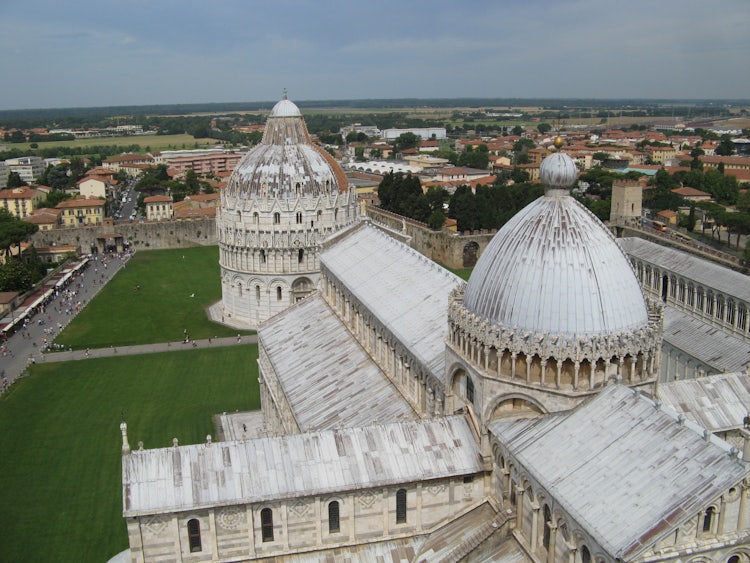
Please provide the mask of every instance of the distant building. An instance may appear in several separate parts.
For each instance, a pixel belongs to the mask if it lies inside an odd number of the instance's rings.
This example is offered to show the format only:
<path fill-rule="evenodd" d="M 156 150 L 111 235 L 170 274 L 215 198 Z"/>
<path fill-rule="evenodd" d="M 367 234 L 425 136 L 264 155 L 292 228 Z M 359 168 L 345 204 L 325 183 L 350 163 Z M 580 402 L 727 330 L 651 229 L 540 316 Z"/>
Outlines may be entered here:
<path fill-rule="evenodd" d="M 105 215 L 105 208 L 106 200 L 99 198 L 92 198 L 80 197 L 75 199 L 60 202 L 56 207 L 62 211 L 61 219 L 64 227 L 72 227 L 94 225 L 98 225 L 102 223 Z"/>
<path fill-rule="evenodd" d="M 53 208 L 41 208 L 35 210 L 32 214 L 24 218 L 24 221 L 37 225 L 40 231 L 47 231 L 55 229 L 62 225 L 61 219 L 62 211 L 61 209 Z"/>
<path fill-rule="evenodd" d="M 8 172 L 16 172 L 25 183 L 35 183 L 37 179 L 41 176 L 44 171 L 44 162 L 41 157 L 33 156 L 27 156 L 23 157 L 15 158 L 5 160 L 5 164 L 8 168 Z"/>
<path fill-rule="evenodd" d="M 173 199 L 171 196 L 155 195 L 143 199 L 146 211 L 146 219 L 150 221 L 170 220 L 173 216 Z"/>
<path fill-rule="evenodd" d="M 191 151 L 163 151 L 157 159 L 157 163 L 166 163 L 172 175 L 183 176 L 188 169 L 192 170 L 198 175 L 217 175 L 228 171 L 232 171 L 243 156 L 243 153 L 218 149 L 206 149 Z"/>
<path fill-rule="evenodd" d="M 4 208 L 12 214 L 15 218 L 23 219 L 32 214 L 34 209 L 38 203 L 44 200 L 46 196 L 39 190 L 25 186 L 21 186 L 16 188 L 0 190 L 0 206 Z"/>
<path fill-rule="evenodd" d="M 77 185 L 79 191 L 79 195 L 82 197 L 106 198 L 111 185 L 108 179 L 100 176 L 88 175 L 78 180 Z"/>
<path fill-rule="evenodd" d="M 382 138 L 388 141 L 392 141 L 406 133 L 411 133 L 419 137 L 424 140 L 428 140 L 432 139 L 439 140 L 443 140 L 447 138 L 447 133 L 445 128 L 436 127 L 434 128 L 407 128 L 403 129 L 397 128 L 386 129 L 382 131 Z"/>
<path fill-rule="evenodd" d="M 697 202 L 702 201 L 709 201 L 713 199 L 710 194 L 689 186 L 683 186 L 683 187 L 672 189 L 671 192 L 676 194 L 680 196 L 689 201 Z"/>

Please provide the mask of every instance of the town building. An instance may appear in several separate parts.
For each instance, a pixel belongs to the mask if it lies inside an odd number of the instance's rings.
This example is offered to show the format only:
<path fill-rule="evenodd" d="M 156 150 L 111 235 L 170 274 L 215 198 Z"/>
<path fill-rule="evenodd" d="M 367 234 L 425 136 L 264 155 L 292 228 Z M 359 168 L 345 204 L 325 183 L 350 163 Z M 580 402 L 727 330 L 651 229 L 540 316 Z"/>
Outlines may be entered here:
<path fill-rule="evenodd" d="M 146 197 L 143 200 L 146 211 L 146 219 L 150 221 L 155 221 L 168 220 L 172 218 L 174 213 L 173 204 L 173 199 L 171 196 L 157 195 Z"/>
<path fill-rule="evenodd" d="M 37 225 L 40 231 L 47 231 L 55 229 L 62 225 L 61 217 L 62 215 L 62 210 L 55 208 L 41 208 L 33 211 L 33 213 L 24 218 L 24 221 Z"/>
<path fill-rule="evenodd" d="M 104 221 L 106 200 L 99 198 L 93 198 L 79 197 L 77 198 L 63 201 L 56 205 L 56 209 L 62 210 L 61 220 L 64 227 L 71 227 L 101 224 Z"/>
<path fill-rule="evenodd" d="M 28 184 L 35 183 L 37 179 L 41 176 L 45 168 L 43 158 L 35 156 L 25 156 L 16 158 L 6 159 L 4 164 L 8 167 L 8 172 L 14 172 L 18 174 L 21 179 Z"/>
<path fill-rule="evenodd" d="M 26 186 L 21 186 L 16 188 L 0 190 L 0 206 L 5 209 L 13 216 L 20 219 L 24 219 L 32 214 L 36 206 L 45 199 L 45 195 L 42 191 Z"/>
<path fill-rule="evenodd" d="M 101 176 L 91 175 L 87 175 L 76 182 L 80 197 L 92 197 L 105 199 L 111 189 L 111 184 L 109 179 Z"/>

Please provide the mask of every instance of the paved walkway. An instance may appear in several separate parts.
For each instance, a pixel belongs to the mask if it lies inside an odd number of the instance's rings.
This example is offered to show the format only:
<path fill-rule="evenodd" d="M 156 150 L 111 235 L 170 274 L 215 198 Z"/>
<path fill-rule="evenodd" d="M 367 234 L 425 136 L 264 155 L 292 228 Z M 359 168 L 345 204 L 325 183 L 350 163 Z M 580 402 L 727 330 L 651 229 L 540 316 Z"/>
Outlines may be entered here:
<path fill-rule="evenodd" d="M 257 335 L 244 335 L 240 337 L 229 337 L 195 340 L 188 343 L 180 341 L 138 345 L 91 349 L 55 352 L 42 354 L 39 361 L 46 362 L 55 362 L 77 360 L 84 360 L 92 358 L 112 357 L 119 355 L 132 355 L 162 352 L 178 352 L 198 348 L 222 347 L 246 344 L 257 343 Z"/>

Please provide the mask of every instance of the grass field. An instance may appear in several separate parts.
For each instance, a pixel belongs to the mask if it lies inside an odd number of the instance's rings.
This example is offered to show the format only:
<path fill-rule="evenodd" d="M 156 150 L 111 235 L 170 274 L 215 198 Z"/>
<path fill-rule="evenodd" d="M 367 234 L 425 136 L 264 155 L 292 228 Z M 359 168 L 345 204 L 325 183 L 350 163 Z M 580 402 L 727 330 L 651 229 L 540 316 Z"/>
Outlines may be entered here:
<path fill-rule="evenodd" d="M 192 149 L 198 148 L 211 147 L 217 143 L 217 139 L 196 139 L 191 135 L 185 134 L 177 135 L 145 135 L 113 137 L 86 138 L 69 141 L 61 141 L 36 143 L 39 148 L 64 147 L 84 147 L 117 145 L 124 146 L 138 145 L 145 151 L 147 147 L 152 151 Z M 23 151 L 31 150 L 31 143 L 18 143 L 11 146 Z"/>
<path fill-rule="evenodd" d="M 210 321 L 204 309 L 221 299 L 217 246 L 167 250 L 139 251 L 129 262 L 54 341 L 78 349 L 129 345 L 182 340 L 184 329 L 188 330 L 190 338 L 195 339 L 236 335 L 238 331 Z M 91 269 L 87 275 L 95 275 Z"/>
<path fill-rule="evenodd" d="M 168 447 L 176 436 L 182 444 L 203 442 L 207 434 L 214 434 L 212 415 L 225 411 L 259 409 L 257 344 L 219 348 L 184 349 L 167 353 L 36 364 L 0 400 L 0 561 L 66 561 L 101 563 L 129 546 L 122 512 L 122 501 L 119 422 L 126 420 L 131 447 L 143 440 L 145 448 Z M 219 298 L 216 247 L 168 251 L 139 252 L 70 326 L 70 342 L 79 337 L 90 346 L 158 341 L 168 334 L 180 338 L 185 327 L 195 338 L 222 333 L 219 326 L 201 318 L 203 305 Z M 138 298 L 132 297 L 134 278 L 143 286 Z M 187 288 L 197 293 L 195 299 L 188 298 Z"/>

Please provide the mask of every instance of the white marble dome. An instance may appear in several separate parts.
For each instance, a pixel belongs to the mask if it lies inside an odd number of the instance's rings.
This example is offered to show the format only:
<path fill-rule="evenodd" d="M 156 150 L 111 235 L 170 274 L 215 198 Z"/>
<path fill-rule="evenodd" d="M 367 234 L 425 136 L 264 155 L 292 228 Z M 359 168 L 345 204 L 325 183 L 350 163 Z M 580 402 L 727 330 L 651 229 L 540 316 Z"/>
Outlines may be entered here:
<path fill-rule="evenodd" d="M 546 194 L 530 204 L 516 215 L 497 233 L 481 256 L 468 282 L 464 299 L 464 308 L 493 325 L 541 334 L 590 337 L 625 332 L 645 327 L 649 322 L 646 301 L 630 263 L 611 233 L 592 213 L 570 196 L 566 188 L 574 182 L 577 171 L 571 157 L 558 152 L 543 161 L 541 173 L 547 184 Z"/>
<path fill-rule="evenodd" d="M 565 189 L 570 187 L 576 180 L 578 173 L 578 169 L 574 162 L 568 155 L 559 152 L 546 157 L 542 162 L 540 168 L 540 178 L 545 187 L 555 189 Z"/>
<path fill-rule="evenodd" d="M 315 197 L 348 190 L 348 184 L 344 172 L 334 158 L 323 149 L 312 143 L 303 118 L 297 106 L 285 97 L 274 106 L 269 115 L 262 140 L 245 155 L 236 167 L 227 183 L 226 194 L 231 197 L 248 198 L 293 199 L 300 197 Z"/>

